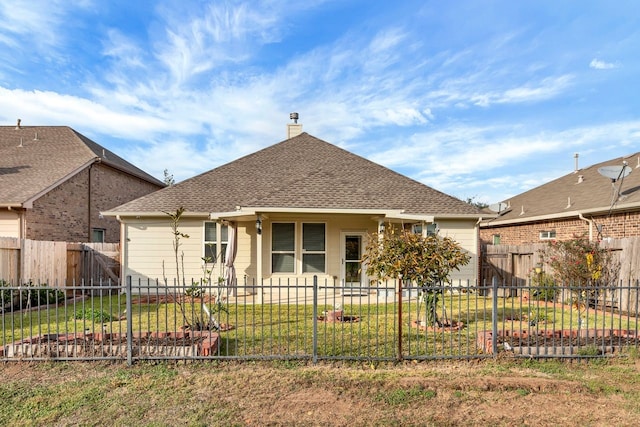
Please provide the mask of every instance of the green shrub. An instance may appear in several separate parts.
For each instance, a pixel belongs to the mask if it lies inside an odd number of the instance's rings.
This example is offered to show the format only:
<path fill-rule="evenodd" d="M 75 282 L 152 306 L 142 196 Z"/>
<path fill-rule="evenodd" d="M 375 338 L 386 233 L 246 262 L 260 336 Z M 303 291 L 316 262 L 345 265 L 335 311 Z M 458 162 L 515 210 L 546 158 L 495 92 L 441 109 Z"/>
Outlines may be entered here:
<path fill-rule="evenodd" d="M 12 286 L 7 282 L 1 279 L 0 284 L 0 300 L 3 309 L 13 310 L 16 309 L 23 309 L 27 307 L 35 307 L 40 305 L 55 304 L 59 303 L 65 300 L 66 294 L 61 290 L 53 288 L 49 288 L 47 284 L 34 285 L 32 282 L 22 285 L 20 288 L 6 289 Z"/>
<path fill-rule="evenodd" d="M 544 273 L 539 274 L 535 274 L 532 279 L 532 284 L 531 297 L 536 300 L 543 301 L 554 301 L 558 295 L 559 291 L 554 279 L 551 275 Z"/>

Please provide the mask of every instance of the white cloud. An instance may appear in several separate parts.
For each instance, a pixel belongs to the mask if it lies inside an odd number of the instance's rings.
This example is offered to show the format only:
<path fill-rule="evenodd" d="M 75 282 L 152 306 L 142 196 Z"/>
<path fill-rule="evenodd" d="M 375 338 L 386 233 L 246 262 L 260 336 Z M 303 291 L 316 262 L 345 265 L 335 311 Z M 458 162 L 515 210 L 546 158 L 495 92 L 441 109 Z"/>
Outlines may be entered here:
<path fill-rule="evenodd" d="M 114 111 L 90 100 L 48 91 L 35 91 L 11 90 L 0 87 L 0 110 L 3 114 L 2 121 L 13 123 L 18 118 L 22 118 L 25 125 L 66 125 L 81 129 L 91 129 L 95 132 L 120 137 L 143 140 L 146 135 L 164 131 L 170 128 L 171 124 L 159 119 L 145 115 L 132 115 L 125 112 Z M 8 116 L 9 112 L 15 117 Z"/>
<path fill-rule="evenodd" d="M 0 2 L 0 43 L 4 44 L 13 49 L 25 51 L 45 53 L 47 49 L 59 47 L 63 40 L 65 32 L 61 30 L 62 27 L 72 25 L 74 21 L 69 19 L 74 10 L 85 9 L 90 6 L 91 1 L 77 1 L 71 2 L 64 0 L 14 0 Z"/>
<path fill-rule="evenodd" d="M 605 62 L 595 58 L 589 64 L 590 68 L 601 70 L 618 68 L 618 65 L 614 63 Z"/>

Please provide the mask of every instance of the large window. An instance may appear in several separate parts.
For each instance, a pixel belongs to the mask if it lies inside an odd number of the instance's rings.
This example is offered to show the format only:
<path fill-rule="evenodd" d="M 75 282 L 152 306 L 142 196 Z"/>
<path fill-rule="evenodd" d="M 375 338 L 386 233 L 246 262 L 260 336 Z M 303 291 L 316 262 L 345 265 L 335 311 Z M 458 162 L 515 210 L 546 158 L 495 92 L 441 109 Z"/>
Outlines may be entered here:
<path fill-rule="evenodd" d="M 303 273 L 325 273 L 325 224 L 321 223 L 303 223 L 302 226 L 303 233 L 302 252 L 302 269 Z"/>
<path fill-rule="evenodd" d="M 215 223 L 216 222 L 205 222 L 204 239 L 204 256 L 208 263 L 215 263 L 219 261 L 223 264 L 226 260 L 226 250 L 228 242 L 228 226 Z"/>
<path fill-rule="evenodd" d="M 291 222 L 287 223 L 272 223 L 271 247 L 272 267 L 272 273 L 295 273 L 301 268 L 301 273 L 326 273 L 326 227 L 324 223 L 304 223 L 297 229 L 297 223 Z M 301 239 L 297 237 L 296 230 L 301 231 Z"/>
<path fill-rule="evenodd" d="M 277 273 L 295 273 L 295 223 L 272 223 L 272 272 Z"/>

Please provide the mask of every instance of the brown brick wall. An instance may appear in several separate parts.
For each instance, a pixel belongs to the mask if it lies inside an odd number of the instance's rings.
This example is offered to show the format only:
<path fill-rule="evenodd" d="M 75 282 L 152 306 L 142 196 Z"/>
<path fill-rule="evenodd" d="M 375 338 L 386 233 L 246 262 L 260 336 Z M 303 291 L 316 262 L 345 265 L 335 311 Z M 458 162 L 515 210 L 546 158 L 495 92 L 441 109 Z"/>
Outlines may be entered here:
<path fill-rule="evenodd" d="M 556 230 L 556 240 L 567 240 L 575 236 L 589 233 L 589 224 L 585 221 L 576 218 L 571 219 L 547 221 L 523 224 L 489 227 L 482 227 L 480 231 L 480 237 L 482 244 L 493 244 L 493 235 L 500 234 L 500 244 L 514 245 L 541 242 L 539 235 L 540 231 Z M 640 236 L 640 212 L 628 212 L 594 217 L 587 217 L 594 220 L 593 239 L 609 237 L 618 238 Z M 599 237 L 595 225 L 602 225 L 602 233 Z"/>
<path fill-rule="evenodd" d="M 119 243 L 120 234 L 119 223 L 115 218 L 99 218 L 99 212 L 107 210 L 154 191 L 160 188 L 152 184 L 119 171 L 103 164 L 94 164 L 91 168 L 87 168 L 33 202 L 33 208 L 26 211 L 26 239 L 83 242 L 91 241 L 90 228 L 105 228 L 105 243 Z M 88 214 L 89 187 L 91 188 L 91 215 Z M 89 175 L 91 175 L 91 182 L 89 186 Z"/>

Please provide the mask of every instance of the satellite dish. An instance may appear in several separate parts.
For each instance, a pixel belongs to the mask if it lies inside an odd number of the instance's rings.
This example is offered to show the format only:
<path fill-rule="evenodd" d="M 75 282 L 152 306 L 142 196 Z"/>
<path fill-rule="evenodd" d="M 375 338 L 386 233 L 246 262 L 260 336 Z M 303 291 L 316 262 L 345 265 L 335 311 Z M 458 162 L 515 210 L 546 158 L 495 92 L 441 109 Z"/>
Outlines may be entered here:
<path fill-rule="evenodd" d="M 605 166 L 598 168 L 598 171 L 601 175 L 610 179 L 614 182 L 629 175 L 632 171 L 630 167 L 629 168 L 626 164 L 621 166 Z"/>
<path fill-rule="evenodd" d="M 499 213 L 503 211 L 507 208 L 507 204 L 503 202 L 499 202 L 501 203 L 495 203 L 488 206 L 489 209 L 494 212 Z"/>

